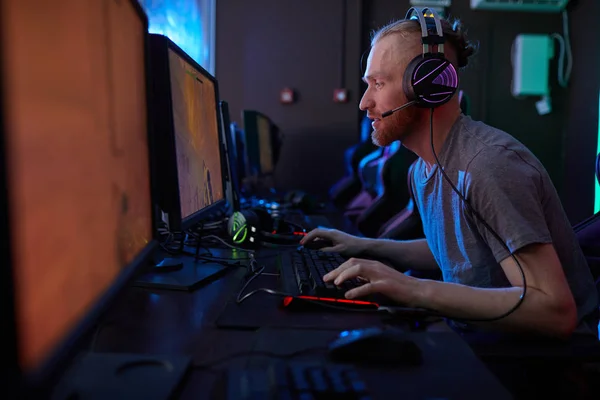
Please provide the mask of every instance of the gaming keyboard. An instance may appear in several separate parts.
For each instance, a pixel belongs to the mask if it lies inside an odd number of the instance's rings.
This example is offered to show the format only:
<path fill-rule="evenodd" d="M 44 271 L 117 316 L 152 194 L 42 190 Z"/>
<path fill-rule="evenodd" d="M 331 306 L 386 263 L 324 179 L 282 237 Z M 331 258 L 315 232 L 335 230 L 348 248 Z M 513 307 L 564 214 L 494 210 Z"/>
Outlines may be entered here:
<path fill-rule="evenodd" d="M 343 299 L 346 291 L 363 284 L 358 279 L 349 280 L 343 283 L 338 287 L 331 283 L 324 283 L 323 276 L 335 269 L 346 260 L 338 253 L 326 252 L 299 247 L 296 251 L 281 254 L 280 277 L 280 285 L 283 292 L 288 293 L 293 296 L 303 295 L 310 296 Z"/>
<path fill-rule="evenodd" d="M 349 366 L 334 365 L 330 366 L 320 364 L 296 362 L 291 363 L 273 362 L 266 368 L 240 368 L 230 369 L 227 374 L 227 398 L 231 400 L 286 399 L 311 399 L 318 400 L 355 399 L 366 400 L 370 399 L 365 382 L 360 377 L 357 371 Z"/>

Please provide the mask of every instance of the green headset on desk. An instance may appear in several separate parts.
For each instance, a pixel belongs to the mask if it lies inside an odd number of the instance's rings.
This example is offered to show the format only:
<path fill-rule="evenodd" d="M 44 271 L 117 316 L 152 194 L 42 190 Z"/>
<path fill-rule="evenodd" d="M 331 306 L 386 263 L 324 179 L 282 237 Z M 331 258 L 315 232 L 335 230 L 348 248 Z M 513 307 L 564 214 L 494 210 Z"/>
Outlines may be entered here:
<path fill-rule="evenodd" d="M 302 227 L 296 224 L 279 219 L 275 219 L 265 210 L 256 208 L 234 212 L 228 221 L 228 232 L 232 240 L 235 245 L 244 246 L 254 248 L 262 246 L 268 247 L 287 246 L 294 246 L 298 245 L 300 240 L 306 233 Z"/>

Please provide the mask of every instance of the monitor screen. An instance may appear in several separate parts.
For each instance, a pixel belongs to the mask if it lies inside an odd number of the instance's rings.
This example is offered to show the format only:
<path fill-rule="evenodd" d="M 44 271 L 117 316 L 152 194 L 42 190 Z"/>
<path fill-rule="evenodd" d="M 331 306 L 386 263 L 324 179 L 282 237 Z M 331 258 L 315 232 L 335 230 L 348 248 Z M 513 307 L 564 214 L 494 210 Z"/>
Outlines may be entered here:
<path fill-rule="evenodd" d="M 258 113 L 256 122 L 257 126 L 259 146 L 260 168 L 262 174 L 269 174 L 273 172 L 274 168 L 271 135 L 271 123 L 269 119 L 259 114 Z"/>
<path fill-rule="evenodd" d="M 184 220 L 212 204 L 225 198 L 223 185 L 217 103 L 214 82 L 171 49 L 169 49 L 169 62 L 175 143 L 181 217 Z"/>
<path fill-rule="evenodd" d="M 12 266 L 19 365 L 23 373 L 33 373 L 68 338 L 72 338 L 78 325 L 128 266 L 152 239 L 151 197 L 148 156 L 145 57 L 145 38 L 147 23 L 137 4 L 132 1 L 96 1 L 62 0 L 59 7 L 55 2 L 41 0 L 6 0 L 1 5 L 2 52 L 3 122 Z"/>
<path fill-rule="evenodd" d="M 273 140 L 272 134 L 274 125 L 268 117 L 256 111 L 250 110 L 243 110 L 242 114 L 244 125 L 248 174 L 252 176 L 273 174 L 275 165 L 274 161 Z"/>

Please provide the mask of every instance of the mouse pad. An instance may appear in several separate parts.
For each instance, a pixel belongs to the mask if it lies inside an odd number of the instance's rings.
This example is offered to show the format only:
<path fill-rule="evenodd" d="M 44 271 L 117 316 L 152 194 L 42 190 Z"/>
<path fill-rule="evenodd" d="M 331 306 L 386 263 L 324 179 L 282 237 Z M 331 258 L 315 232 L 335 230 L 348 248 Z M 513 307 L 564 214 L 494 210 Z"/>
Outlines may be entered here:
<path fill-rule="evenodd" d="M 372 311 L 352 311 L 336 310 L 315 305 L 306 311 L 287 309 L 283 307 L 283 297 L 262 292 L 258 292 L 245 300 L 240 304 L 236 304 L 236 298 L 243 285 L 243 281 L 221 312 L 215 323 L 219 328 L 240 329 L 256 329 L 271 326 L 298 328 L 322 328 L 345 329 L 369 325 L 376 325 L 381 323 L 382 317 L 387 317 L 386 313 Z M 259 288 L 278 290 L 278 276 L 260 276 L 252 281 L 244 291 L 245 294 Z"/>
<path fill-rule="evenodd" d="M 512 399 L 511 395 L 476 356 L 467 344 L 454 332 L 403 332 L 403 338 L 414 342 L 422 351 L 424 361 L 418 366 L 381 367 L 353 364 L 365 381 L 372 399 L 386 399 L 390 398 L 409 399 Z M 338 335 L 340 331 L 330 330 L 311 330 L 276 328 L 264 328 L 257 332 L 253 350 L 258 352 L 265 351 L 281 354 L 299 354 L 293 359 L 304 360 L 326 360 L 328 346 Z M 254 363 L 265 362 L 257 359 Z"/>

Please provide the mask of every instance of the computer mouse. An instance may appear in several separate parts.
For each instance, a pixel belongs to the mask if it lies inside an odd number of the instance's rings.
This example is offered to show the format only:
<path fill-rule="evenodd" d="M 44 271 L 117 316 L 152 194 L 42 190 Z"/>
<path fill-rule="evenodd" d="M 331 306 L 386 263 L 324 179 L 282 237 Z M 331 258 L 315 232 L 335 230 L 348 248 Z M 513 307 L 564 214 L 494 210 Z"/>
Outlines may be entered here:
<path fill-rule="evenodd" d="M 327 247 L 333 247 L 334 244 L 333 241 L 326 239 L 316 239 L 304 244 L 304 247 L 311 250 L 320 250 Z"/>
<path fill-rule="evenodd" d="M 364 364 L 407 365 L 420 365 L 422 362 L 422 353 L 420 348 L 412 341 L 408 339 L 403 331 L 395 328 L 387 328 L 371 327 L 341 332 L 335 340 L 330 343 L 328 355 L 331 360 L 338 362 Z"/>

